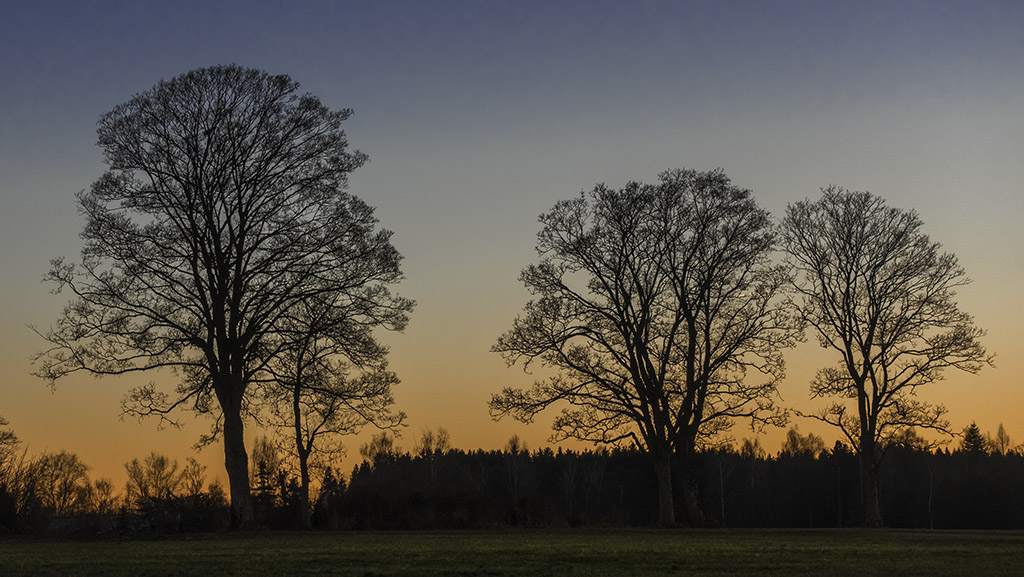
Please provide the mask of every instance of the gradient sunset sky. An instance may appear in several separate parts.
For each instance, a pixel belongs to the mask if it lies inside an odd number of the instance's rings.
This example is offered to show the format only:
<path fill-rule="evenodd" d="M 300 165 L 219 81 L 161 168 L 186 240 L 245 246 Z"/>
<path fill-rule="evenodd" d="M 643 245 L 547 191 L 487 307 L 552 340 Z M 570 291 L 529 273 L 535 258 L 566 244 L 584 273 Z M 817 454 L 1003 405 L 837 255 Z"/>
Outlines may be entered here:
<path fill-rule="evenodd" d="M 919 211 L 928 234 L 957 256 L 974 282 L 959 294 L 960 306 L 973 314 L 998 365 L 975 376 L 955 373 L 922 391 L 924 399 L 947 404 L 956 430 L 975 420 L 985 432 L 1003 423 L 1016 442 L 1024 441 L 1024 337 L 1024 1 L 767 2 L 524 1 L 68 2 L 0 0 L 0 411 L 33 453 L 67 448 L 93 467 L 92 475 L 123 481 L 123 462 L 155 450 L 184 461 L 208 421 L 192 421 L 181 431 L 156 431 L 156 422 L 119 421 L 119 401 L 129 386 L 167 377 L 69 378 L 52 391 L 31 373 L 30 355 L 45 345 L 27 326 L 55 322 L 66 299 L 39 282 L 53 256 L 77 257 L 83 225 L 73 198 L 105 170 L 94 130 L 100 115 L 159 81 L 204 66 L 231 63 L 289 75 L 330 107 L 355 109 L 346 128 L 351 144 L 371 157 L 351 178 L 351 191 L 369 203 L 405 258 L 401 294 L 419 301 L 406 333 L 385 336 L 400 383 L 396 406 L 410 417 L 400 445 L 409 449 L 423 428 L 446 427 L 458 448 L 500 448 L 513 433 L 525 437 L 532 449 L 546 446 L 551 414 L 530 425 L 489 419 L 486 403 L 504 385 L 528 386 L 533 379 L 488 350 L 529 298 L 516 277 L 533 259 L 538 214 L 600 181 L 619 188 L 628 180 L 654 181 L 667 168 L 722 169 L 774 214 L 830 184 L 876 193 L 895 206 Z M 786 406 L 810 410 L 807 384 L 817 367 L 836 361 L 812 339 L 789 354 L 789 376 L 781 389 Z M 224 475 L 219 445 L 200 454 L 212 473 Z M 831 445 L 837 435 L 811 421 L 795 419 L 802 431 L 816 431 Z M 776 452 L 782 432 L 776 430 L 761 442 Z M 348 440 L 350 457 L 368 436 Z M 739 425 L 736 438 L 751 434 Z"/>

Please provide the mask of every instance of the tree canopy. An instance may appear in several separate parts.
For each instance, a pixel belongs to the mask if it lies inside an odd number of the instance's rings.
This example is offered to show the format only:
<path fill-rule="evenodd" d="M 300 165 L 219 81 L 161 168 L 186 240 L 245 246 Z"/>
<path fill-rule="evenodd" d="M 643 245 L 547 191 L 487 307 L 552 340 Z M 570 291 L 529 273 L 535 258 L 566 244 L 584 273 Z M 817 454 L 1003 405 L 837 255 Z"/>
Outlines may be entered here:
<path fill-rule="evenodd" d="M 662 173 L 658 184 L 629 183 L 619 191 L 602 185 L 574 199 L 562 201 L 542 217 L 537 249 L 541 261 L 524 269 L 520 278 L 535 297 L 493 348 L 511 364 L 539 362 L 557 372 L 526 390 L 509 387 L 490 401 L 492 414 L 526 421 L 559 400 L 569 404 L 554 421 L 555 440 L 570 438 L 612 444 L 627 440 L 647 449 L 658 463 L 663 523 L 674 523 L 669 458 L 674 453 L 685 456 L 699 443 L 730 427 L 735 418 L 749 418 L 757 422 L 781 422 L 782 415 L 775 404 L 775 388 L 784 373 L 781 350 L 794 344 L 796 323 L 777 297 L 786 279 L 786 271 L 770 260 L 776 236 L 768 213 L 757 206 L 748 190 L 733 186 L 722 171 L 673 170 Z"/>
<path fill-rule="evenodd" d="M 158 84 L 101 116 L 97 133 L 109 170 L 77 199 L 86 221 L 81 259 L 76 265 L 57 258 L 47 278 L 74 295 L 56 324 L 42 335 L 52 346 L 38 357 L 38 374 L 51 382 L 78 370 L 108 376 L 169 367 L 182 383 L 171 394 L 151 384 L 134 389 L 124 404 L 130 414 L 164 416 L 178 406 L 216 415 L 216 433 L 223 435 L 234 518 L 244 524 L 252 519 L 242 418 L 250 408 L 252 384 L 266 378 L 266 367 L 290 341 L 281 331 L 297 307 L 313 299 L 354 323 L 402 329 L 412 302 L 390 294 L 387 287 L 401 279 L 400 258 L 386 230 L 378 230 L 370 207 L 346 191 L 348 174 L 367 160 L 364 154 L 350 149 L 342 126 L 352 110 L 331 111 L 313 95 L 297 93 L 298 84 L 287 77 L 232 65 L 198 69 Z"/>
<path fill-rule="evenodd" d="M 819 370 L 811 386 L 811 396 L 836 399 L 812 416 L 839 428 L 861 455 L 865 475 L 864 518 L 867 525 L 881 525 L 877 492 L 877 469 L 885 446 L 903 430 L 914 427 L 949 433 L 945 407 L 924 402 L 917 397 L 918 389 L 941 378 L 944 371 L 951 368 L 975 373 L 991 361 L 979 339 L 985 333 L 975 326 L 971 316 L 957 308 L 955 291 L 969 281 L 954 255 L 946 252 L 921 231 L 922 222 L 915 212 L 888 207 L 884 200 L 867 192 L 851 192 L 838 187 L 827 187 L 817 201 L 807 200 L 789 206 L 784 221 L 784 247 L 797 274 L 794 287 L 799 295 L 801 314 L 817 335 L 822 346 L 840 354 L 840 364 Z"/>

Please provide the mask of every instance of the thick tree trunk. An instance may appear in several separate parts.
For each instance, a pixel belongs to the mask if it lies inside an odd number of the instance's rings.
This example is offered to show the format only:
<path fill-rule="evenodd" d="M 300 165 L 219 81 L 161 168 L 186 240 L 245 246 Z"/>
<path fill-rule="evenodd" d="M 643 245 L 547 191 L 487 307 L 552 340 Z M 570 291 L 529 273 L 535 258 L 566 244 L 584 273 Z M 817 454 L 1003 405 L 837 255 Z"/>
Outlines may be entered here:
<path fill-rule="evenodd" d="M 708 518 L 701 503 L 700 496 L 693 470 L 694 466 L 692 457 L 693 456 L 692 441 L 689 447 L 683 448 L 680 456 L 680 466 L 682 470 L 681 481 L 681 492 L 687 524 L 692 527 L 703 527 L 709 525 Z"/>
<path fill-rule="evenodd" d="M 702 505 L 696 479 L 694 473 L 694 465 L 693 461 L 695 438 L 684 438 L 676 447 L 676 455 L 679 459 L 679 464 L 681 471 L 681 485 L 680 490 L 683 503 L 683 510 L 686 516 L 686 523 L 692 527 L 703 527 L 709 525 L 709 521 Z"/>
<path fill-rule="evenodd" d="M 673 494 L 671 463 L 671 453 L 666 450 L 663 454 L 655 456 L 655 466 L 658 486 L 659 502 L 659 507 L 658 524 L 662 526 L 674 526 L 676 522 L 675 515 L 675 508 Z"/>
<path fill-rule="evenodd" d="M 864 527 L 878 528 L 883 526 L 880 504 L 879 491 L 879 466 L 875 458 L 873 448 L 862 452 L 860 456 L 862 479 L 862 523 Z"/>
<path fill-rule="evenodd" d="M 310 488 L 310 478 L 308 466 L 308 453 L 300 451 L 299 456 L 300 474 L 299 513 L 299 527 L 302 529 L 312 529 L 309 492 Z"/>
<path fill-rule="evenodd" d="M 225 454 L 225 466 L 228 477 L 231 503 L 231 519 L 233 528 L 246 528 L 252 525 L 254 518 L 254 511 L 251 495 L 248 470 L 248 458 L 244 441 L 244 429 L 239 407 L 233 407 L 223 406 L 224 421 L 223 426 L 223 434 Z"/>
<path fill-rule="evenodd" d="M 294 435 L 300 470 L 299 517 L 299 528 L 304 529 L 312 529 L 309 492 L 310 482 L 308 464 L 308 459 L 313 447 L 312 442 L 307 448 L 304 442 L 302 432 L 302 418 L 300 390 L 299 385 L 294 385 L 292 389 L 292 403 Z"/>

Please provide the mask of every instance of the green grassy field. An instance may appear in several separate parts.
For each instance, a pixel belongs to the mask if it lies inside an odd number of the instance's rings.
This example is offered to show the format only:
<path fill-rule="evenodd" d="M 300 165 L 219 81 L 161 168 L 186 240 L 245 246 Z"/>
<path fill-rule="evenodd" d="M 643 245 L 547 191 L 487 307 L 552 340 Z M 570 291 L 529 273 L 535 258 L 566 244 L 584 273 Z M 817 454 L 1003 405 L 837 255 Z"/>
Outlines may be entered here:
<path fill-rule="evenodd" d="M 511 576 L 518 575 L 634 575 L 777 575 L 781 576 L 1014 575 L 1024 574 L 1024 532 L 871 531 L 855 530 L 724 530 L 688 531 L 609 530 L 597 531 L 318 533 L 276 533 L 232 534 L 154 541 L 46 541 L 17 538 L 0 539 L 0 575 L 275 575 L 325 575 L 376 576 L 451 575 Z"/>

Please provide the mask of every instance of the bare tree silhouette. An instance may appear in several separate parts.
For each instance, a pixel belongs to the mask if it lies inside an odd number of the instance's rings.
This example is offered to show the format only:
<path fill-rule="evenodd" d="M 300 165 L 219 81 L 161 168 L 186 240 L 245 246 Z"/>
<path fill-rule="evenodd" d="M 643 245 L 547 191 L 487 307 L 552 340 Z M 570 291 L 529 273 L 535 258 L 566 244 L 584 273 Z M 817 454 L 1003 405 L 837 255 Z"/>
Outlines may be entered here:
<path fill-rule="evenodd" d="M 369 207 L 346 192 L 348 174 L 367 159 L 361 152 L 351 151 L 341 126 L 352 111 L 331 111 L 312 95 L 297 95 L 298 84 L 288 77 L 230 65 L 195 70 L 156 85 L 101 117 L 97 134 L 110 170 L 77 198 L 86 220 L 81 262 L 73 265 L 57 258 L 47 278 L 74 295 L 57 324 L 42 334 L 52 347 L 37 356 L 38 375 L 51 382 L 73 372 L 86 371 L 100 376 L 170 368 L 183 382 L 170 394 L 151 384 L 134 389 L 123 404 L 127 414 L 167 416 L 174 408 L 185 407 L 216 416 L 214 433 L 223 437 L 234 524 L 243 526 L 253 520 L 243 419 L 252 401 L 253 383 L 266 378 L 268 363 L 291 342 L 282 332 L 282 320 L 312 298 L 338 293 L 381 302 L 407 311 L 412 303 L 395 298 L 382 286 L 352 285 L 351 272 L 366 243 L 387 242 L 390 233 L 365 226 Z"/>
<path fill-rule="evenodd" d="M 404 328 L 409 302 L 401 299 L 385 300 L 353 290 L 350 294 L 334 292 L 316 296 L 296 307 L 284 322 L 287 343 L 269 367 L 274 379 L 263 388 L 269 409 L 270 423 L 280 428 L 292 441 L 284 445 L 298 462 L 300 486 L 299 499 L 300 526 L 311 529 L 310 507 L 311 461 L 319 455 L 325 458 L 340 453 L 343 448 L 338 437 L 358 433 L 366 424 L 391 431 L 402 425 L 406 414 L 390 410 L 393 404 L 392 386 L 398 383 L 398 378 L 387 366 L 387 348 L 378 343 L 371 332 L 378 326 L 400 331 Z M 381 283 L 397 282 L 401 277 L 397 255 L 385 236 L 378 236 L 360 247 L 362 252 L 352 254 L 349 285 L 366 288 L 365 293 L 377 290 Z M 368 236 L 375 222 L 370 211 L 350 220 L 353 228 L 363 228 L 353 236 Z"/>
<path fill-rule="evenodd" d="M 555 440 L 570 438 L 612 444 L 629 439 L 650 453 L 657 471 L 661 524 L 675 524 L 671 462 L 674 453 L 681 458 L 685 475 L 697 445 L 731 426 L 734 418 L 750 418 L 757 422 L 781 422 L 783 415 L 773 402 L 784 369 L 780 351 L 796 342 L 796 319 L 779 306 L 778 292 L 787 280 L 785 270 L 770 261 L 776 236 L 768 214 L 757 206 L 749 191 L 733 186 L 722 171 L 673 170 L 662 173 L 658 185 L 631 183 L 619 191 L 601 185 L 573 200 L 562 201 L 542 217 L 537 249 L 542 261 L 523 270 L 520 278 L 535 297 L 493 348 L 512 365 L 522 360 L 525 369 L 536 361 L 559 372 L 527 390 L 508 388 L 490 400 L 491 415 L 529 421 L 547 407 L 561 400 L 572 405 L 554 420 Z M 687 479 L 683 486 L 684 506 L 692 523 L 704 522 L 694 483 Z"/>
<path fill-rule="evenodd" d="M 814 328 L 822 346 L 841 354 L 840 365 L 821 369 L 811 385 L 811 396 L 839 398 L 811 417 L 839 428 L 859 453 L 863 478 L 863 523 L 868 526 L 882 525 L 879 497 L 879 468 L 887 441 L 904 428 L 917 427 L 949 433 L 945 407 L 921 402 L 917 397 L 918 388 L 940 379 L 945 368 L 954 368 L 974 373 L 992 361 L 978 340 L 984 334 L 954 302 L 955 290 L 969 281 L 954 255 L 945 253 L 920 230 L 922 223 L 916 213 L 888 207 L 883 199 L 866 192 L 850 192 L 838 187 L 827 187 L 817 201 L 806 200 L 789 206 L 784 221 L 784 245 L 798 276 L 795 285 L 803 317 Z"/>

